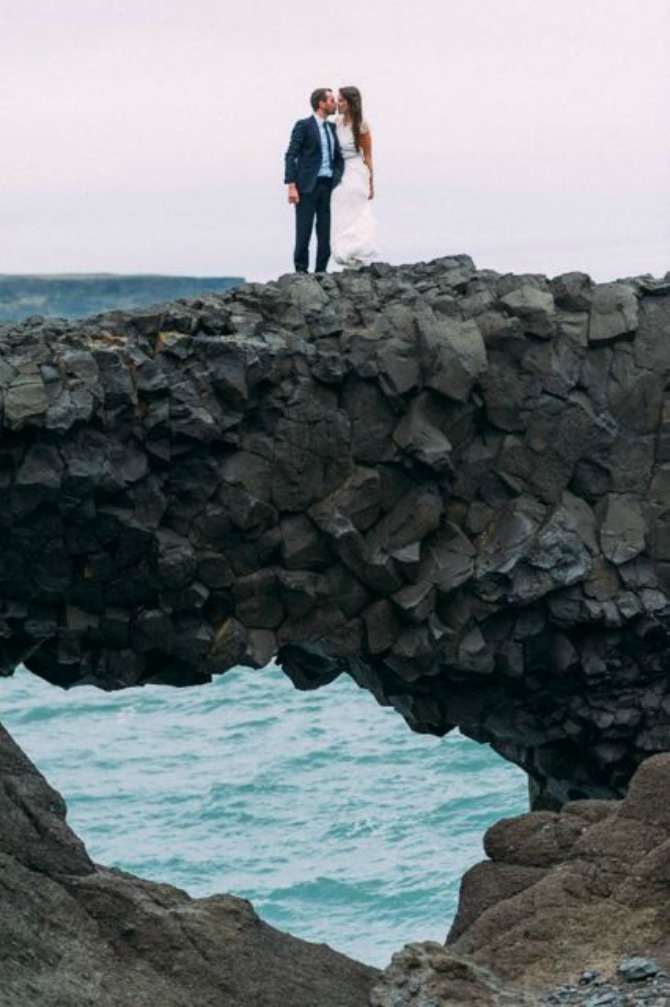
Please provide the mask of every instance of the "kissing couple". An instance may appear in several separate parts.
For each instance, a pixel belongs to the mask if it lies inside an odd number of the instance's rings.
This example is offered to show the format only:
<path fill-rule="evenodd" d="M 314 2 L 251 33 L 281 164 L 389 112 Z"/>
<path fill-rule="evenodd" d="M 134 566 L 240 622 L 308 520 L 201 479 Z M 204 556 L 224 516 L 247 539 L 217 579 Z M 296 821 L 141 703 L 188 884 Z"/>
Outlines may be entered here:
<path fill-rule="evenodd" d="M 309 97 L 313 114 L 295 123 L 285 157 L 285 182 L 288 187 L 288 202 L 295 206 L 295 237 L 294 264 L 296 273 L 308 273 L 309 247 L 314 226 L 317 245 L 315 271 L 325 273 L 331 253 L 338 264 L 353 268 L 368 264 L 377 258 L 375 221 L 370 202 L 373 197 L 372 137 L 369 125 L 363 117 L 361 92 L 355 87 L 341 87 L 336 97 L 331 89 L 318 88 Z"/>

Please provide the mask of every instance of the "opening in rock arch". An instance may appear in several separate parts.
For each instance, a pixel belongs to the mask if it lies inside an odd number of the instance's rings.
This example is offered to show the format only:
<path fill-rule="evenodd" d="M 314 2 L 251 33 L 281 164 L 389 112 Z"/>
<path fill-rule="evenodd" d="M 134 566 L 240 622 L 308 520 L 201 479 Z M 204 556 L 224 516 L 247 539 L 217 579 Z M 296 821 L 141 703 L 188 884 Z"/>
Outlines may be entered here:
<path fill-rule="evenodd" d="M 298 693 L 277 667 L 258 671 L 236 669 L 207 687 L 177 690 L 153 686 L 109 694 L 85 686 L 65 694 L 23 671 L 3 684 L 4 724 L 68 804 L 68 820 L 87 845 L 92 859 L 186 889 L 192 895 L 232 892 L 249 898 L 266 921 L 305 939 L 325 942 L 351 956 L 381 966 L 408 940 L 431 938 L 443 941 L 454 911 L 460 877 L 468 866 L 482 857 L 481 834 L 495 819 L 527 810 L 526 775 L 484 747 L 454 733 L 442 739 L 413 734 L 394 711 L 382 708 L 346 676 L 318 692 Z"/>

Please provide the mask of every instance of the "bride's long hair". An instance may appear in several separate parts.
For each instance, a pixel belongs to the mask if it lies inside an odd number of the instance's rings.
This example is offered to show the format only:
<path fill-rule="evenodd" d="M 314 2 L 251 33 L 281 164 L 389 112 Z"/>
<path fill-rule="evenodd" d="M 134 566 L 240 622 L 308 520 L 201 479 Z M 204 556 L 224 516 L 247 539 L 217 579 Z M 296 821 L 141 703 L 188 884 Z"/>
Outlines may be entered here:
<path fill-rule="evenodd" d="M 363 120 L 362 105 L 362 98 L 359 89 L 353 86 L 347 86 L 338 88 L 338 94 L 348 102 L 348 109 L 347 114 L 351 121 L 354 143 L 357 153 L 360 149 L 360 143 L 361 125 Z"/>

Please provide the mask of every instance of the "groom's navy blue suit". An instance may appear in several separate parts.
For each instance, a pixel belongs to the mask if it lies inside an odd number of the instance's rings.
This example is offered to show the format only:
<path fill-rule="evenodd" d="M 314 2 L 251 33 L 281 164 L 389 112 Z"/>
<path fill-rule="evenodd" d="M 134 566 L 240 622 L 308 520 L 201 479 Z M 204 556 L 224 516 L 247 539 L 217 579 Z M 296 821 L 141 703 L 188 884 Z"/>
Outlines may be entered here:
<path fill-rule="evenodd" d="M 307 272 L 310 240 L 315 219 L 317 240 L 316 271 L 325 271 L 330 255 L 330 200 L 332 189 L 340 182 L 344 169 L 344 162 L 336 132 L 332 124 L 326 121 L 325 126 L 332 142 L 330 148 L 332 152 L 331 164 L 332 177 L 319 176 L 322 167 L 323 151 L 319 127 L 313 115 L 295 122 L 285 157 L 285 184 L 295 183 L 300 199 L 296 206 L 296 238 L 294 260 L 296 272 Z"/>

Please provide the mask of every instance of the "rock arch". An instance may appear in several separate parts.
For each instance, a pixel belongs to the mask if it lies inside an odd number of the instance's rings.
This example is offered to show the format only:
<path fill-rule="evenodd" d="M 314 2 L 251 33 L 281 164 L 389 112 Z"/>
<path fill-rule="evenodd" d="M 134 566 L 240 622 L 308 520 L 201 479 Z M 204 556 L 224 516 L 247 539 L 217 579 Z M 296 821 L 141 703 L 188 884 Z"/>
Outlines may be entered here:
<path fill-rule="evenodd" d="M 441 735 L 455 726 L 527 769 L 537 806 L 559 804 L 569 797 L 621 795 L 641 759 L 670 745 L 670 692 L 667 669 L 670 567 L 670 405 L 666 393 L 670 361 L 670 284 L 646 278 L 596 285 L 584 274 L 505 276 L 476 268 L 466 255 L 423 264 L 314 277 L 292 277 L 133 313 L 116 312 L 75 323 L 38 319 L 0 329 L 0 480 L 0 656 L 5 675 L 19 663 L 64 688 L 85 682 L 110 690 L 159 680 L 177 686 L 201 683 L 237 664 L 261 666 L 275 655 L 299 689 L 325 685 L 343 671 L 401 713 L 413 729 Z"/>

